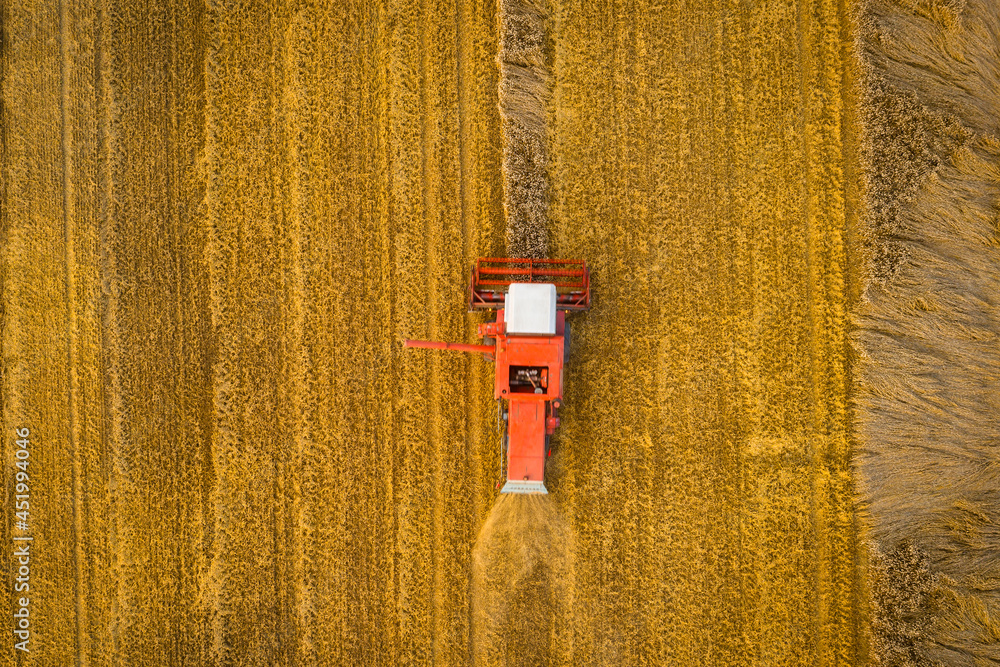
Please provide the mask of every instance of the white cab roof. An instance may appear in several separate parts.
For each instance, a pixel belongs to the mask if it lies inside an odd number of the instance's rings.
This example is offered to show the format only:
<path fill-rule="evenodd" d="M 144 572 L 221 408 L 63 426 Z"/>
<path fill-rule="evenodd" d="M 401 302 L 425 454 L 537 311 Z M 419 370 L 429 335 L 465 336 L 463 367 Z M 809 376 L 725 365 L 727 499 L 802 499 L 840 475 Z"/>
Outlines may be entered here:
<path fill-rule="evenodd" d="M 505 315 L 506 331 L 508 335 L 555 335 L 556 321 L 556 305 L 557 295 L 555 285 L 546 283 L 512 283 L 505 297 Z"/>

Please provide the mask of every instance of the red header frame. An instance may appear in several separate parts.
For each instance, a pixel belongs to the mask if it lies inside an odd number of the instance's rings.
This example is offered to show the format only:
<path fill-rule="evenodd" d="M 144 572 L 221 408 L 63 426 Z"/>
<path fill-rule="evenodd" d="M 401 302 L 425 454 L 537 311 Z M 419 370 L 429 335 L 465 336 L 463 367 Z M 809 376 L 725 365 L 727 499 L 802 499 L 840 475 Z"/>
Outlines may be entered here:
<path fill-rule="evenodd" d="M 473 266 L 470 284 L 469 311 L 503 308 L 506 289 L 511 283 L 550 283 L 556 285 L 557 297 L 557 309 L 565 311 L 585 311 L 590 307 L 589 271 L 584 260 L 512 258 L 479 258 Z"/>

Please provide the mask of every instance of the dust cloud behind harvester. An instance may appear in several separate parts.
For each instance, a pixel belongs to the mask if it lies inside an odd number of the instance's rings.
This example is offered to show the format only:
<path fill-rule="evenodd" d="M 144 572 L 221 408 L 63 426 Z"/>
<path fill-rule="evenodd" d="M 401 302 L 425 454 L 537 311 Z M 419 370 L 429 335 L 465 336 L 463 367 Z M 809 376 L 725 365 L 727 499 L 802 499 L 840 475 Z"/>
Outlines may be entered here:
<path fill-rule="evenodd" d="M 473 551 L 471 597 L 473 664 L 477 667 L 521 666 L 528 667 L 540 664 L 563 664 L 572 662 L 573 568 L 573 541 L 570 527 L 551 497 L 539 495 L 504 494 L 499 497 L 480 531 Z"/>

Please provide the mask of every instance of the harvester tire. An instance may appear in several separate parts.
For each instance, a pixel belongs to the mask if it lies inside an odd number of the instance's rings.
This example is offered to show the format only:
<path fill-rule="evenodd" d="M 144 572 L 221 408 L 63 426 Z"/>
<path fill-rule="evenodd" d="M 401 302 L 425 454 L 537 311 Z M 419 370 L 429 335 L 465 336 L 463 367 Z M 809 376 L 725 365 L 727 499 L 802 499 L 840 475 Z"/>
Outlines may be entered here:
<path fill-rule="evenodd" d="M 570 355 L 571 335 L 570 323 L 565 321 L 564 326 L 564 358 L 563 363 L 568 364 Z"/>
<path fill-rule="evenodd" d="M 502 421 L 501 430 L 501 450 L 504 455 L 506 455 L 508 447 L 508 414 L 507 410 L 503 410 L 501 419 Z"/>

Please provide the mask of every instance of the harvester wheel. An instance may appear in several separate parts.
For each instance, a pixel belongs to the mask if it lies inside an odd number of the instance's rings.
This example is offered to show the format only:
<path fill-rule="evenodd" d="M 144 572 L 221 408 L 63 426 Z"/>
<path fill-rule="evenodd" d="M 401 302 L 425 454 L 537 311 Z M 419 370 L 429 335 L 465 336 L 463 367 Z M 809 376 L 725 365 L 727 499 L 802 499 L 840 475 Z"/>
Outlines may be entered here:
<path fill-rule="evenodd" d="M 570 355 L 571 335 L 569 322 L 564 322 L 564 358 L 563 363 L 568 364 Z"/>
<path fill-rule="evenodd" d="M 499 468 L 499 479 L 497 484 L 498 489 L 506 478 L 505 469 L 504 471 L 508 444 L 508 411 L 504 409 L 502 401 L 498 399 L 497 404 L 497 427 L 500 437 Z"/>
<path fill-rule="evenodd" d="M 506 455 L 508 444 L 508 415 L 507 410 L 502 410 L 501 415 L 501 450 L 503 455 Z"/>

